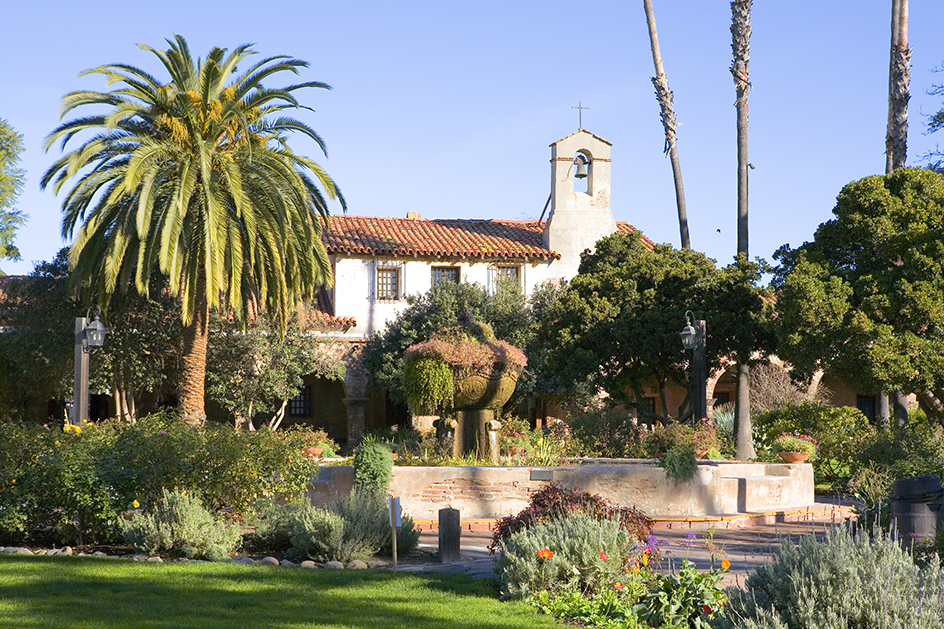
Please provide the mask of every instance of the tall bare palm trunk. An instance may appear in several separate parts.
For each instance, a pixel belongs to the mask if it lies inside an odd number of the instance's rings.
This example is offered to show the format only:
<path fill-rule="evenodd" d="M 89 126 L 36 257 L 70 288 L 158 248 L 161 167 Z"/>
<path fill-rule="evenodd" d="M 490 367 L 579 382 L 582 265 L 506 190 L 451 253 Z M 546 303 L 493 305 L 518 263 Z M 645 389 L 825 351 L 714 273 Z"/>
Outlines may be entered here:
<path fill-rule="evenodd" d="M 747 259 L 749 254 L 748 245 L 748 111 L 747 93 L 750 86 L 748 68 L 750 53 L 751 21 L 750 15 L 752 0 L 736 0 L 731 3 L 732 13 L 732 40 L 733 62 L 730 69 L 736 86 L 737 130 L 737 157 L 738 165 L 737 184 L 738 188 L 737 254 Z M 740 460 L 754 459 L 756 455 L 753 444 L 750 410 L 749 366 L 741 356 L 737 368 L 736 419 L 737 432 L 736 436 L 737 456 Z"/>
<path fill-rule="evenodd" d="M 892 0 L 891 37 L 891 44 L 889 74 L 889 95 L 886 143 L 886 175 L 905 165 L 907 150 L 907 133 L 908 129 L 907 114 L 908 103 L 910 99 L 910 60 L 912 51 L 908 46 L 908 0 Z"/>
<path fill-rule="evenodd" d="M 886 136 L 886 176 L 905 165 L 907 153 L 907 134 L 908 128 L 907 113 L 910 96 L 910 60 L 912 52 L 908 45 L 908 0 L 892 0 L 891 34 L 887 131 Z M 892 414 L 895 418 L 900 427 L 908 422 L 907 397 L 902 391 L 893 391 L 890 401 L 887 394 L 883 392 L 880 404 L 882 424 L 888 425 Z"/>
<path fill-rule="evenodd" d="M 644 8 L 646 15 L 650 38 L 652 54 L 656 76 L 651 79 L 655 89 L 657 101 L 659 102 L 665 134 L 665 150 L 668 154 L 672 165 L 677 204 L 681 245 L 682 249 L 691 249 L 687 218 L 684 191 L 676 141 L 676 129 L 675 114 L 673 106 L 673 94 L 669 87 L 667 78 L 664 72 L 653 9 L 651 0 L 644 0 Z"/>
<path fill-rule="evenodd" d="M 204 395 L 207 353 L 209 308 L 206 292 L 205 281 L 202 275 L 197 283 L 193 319 L 184 331 L 182 365 L 179 395 L 179 402 L 185 421 L 191 425 L 199 425 L 206 420 Z"/>

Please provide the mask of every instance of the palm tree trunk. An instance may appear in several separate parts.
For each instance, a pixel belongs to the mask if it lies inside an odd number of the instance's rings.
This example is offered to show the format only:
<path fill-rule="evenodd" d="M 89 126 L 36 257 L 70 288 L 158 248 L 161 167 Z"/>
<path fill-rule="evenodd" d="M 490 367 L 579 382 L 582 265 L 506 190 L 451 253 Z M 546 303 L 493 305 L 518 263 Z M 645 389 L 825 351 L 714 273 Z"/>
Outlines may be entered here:
<path fill-rule="evenodd" d="M 910 60 L 912 51 L 908 46 L 907 30 L 908 26 L 908 0 L 892 0 L 891 37 L 887 131 L 886 138 L 886 176 L 905 165 L 907 150 L 907 111 L 910 98 Z M 901 402 L 906 398 L 902 391 L 893 391 L 892 396 L 894 402 L 889 405 L 886 393 L 880 394 L 886 397 L 882 405 L 882 422 L 888 424 L 891 419 L 890 408 L 894 409 L 894 416 L 898 425 L 908 424 L 907 406 Z"/>
<path fill-rule="evenodd" d="M 206 294 L 205 281 L 202 275 L 197 283 L 193 318 L 189 325 L 184 329 L 182 367 L 179 385 L 179 402 L 185 421 L 191 425 L 200 425 L 206 420 L 204 397 L 207 351 L 209 308 Z"/>
<path fill-rule="evenodd" d="M 664 72 L 653 10 L 651 0 L 644 0 L 644 8 L 646 15 L 650 38 L 652 55 L 656 74 L 651 80 L 655 88 L 657 100 L 659 102 L 665 134 L 665 150 L 669 155 L 672 166 L 676 195 L 681 245 L 681 249 L 691 249 L 690 242 L 684 191 L 676 141 L 676 129 L 675 114 L 673 106 L 673 93 L 669 88 L 667 78 Z"/>
<path fill-rule="evenodd" d="M 737 255 L 748 259 L 748 112 L 747 92 L 750 87 L 748 67 L 749 62 L 751 29 L 750 15 L 752 0 L 736 0 L 731 3 L 732 13 L 732 40 L 733 62 L 730 69 L 736 86 L 737 130 L 737 159 L 738 163 L 737 186 L 738 191 L 737 248 Z M 739 460 L 748 460 L 757 457 L 753 445 L 750 412 L 749 367 L 745 360 L 740 360 L 738 365 L 736 417 L 737 432 L 736 436 L 737 456 Z"/>
<path fill-rule="evenodd" d="M 905 165 L 907 150 L 907 109 L 910 98 L 910 60 L 912 51 L 908 46 L 908 0 L 892 0 L 891 37 L 891 44 L 889 74 L 889 97 L 886 142 L 886 175 Z"/>

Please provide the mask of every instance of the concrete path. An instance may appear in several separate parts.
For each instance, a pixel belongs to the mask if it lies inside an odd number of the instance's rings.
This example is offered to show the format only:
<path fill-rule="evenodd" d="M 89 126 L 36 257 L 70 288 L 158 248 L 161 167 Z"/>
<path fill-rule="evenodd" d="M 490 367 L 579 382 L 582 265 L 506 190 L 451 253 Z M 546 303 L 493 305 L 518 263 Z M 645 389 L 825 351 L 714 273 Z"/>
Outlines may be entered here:
<path fill-rule="evenodd" d="M 803 537 L 811 535 L 822 536 L 832 527 L 842 525 L 854 517 L 850 503 L 838 503 L 826 498 L 813 505 L 787 513 L 749 514 L 739 518 L 725 518 L 665 519 L 657 520 L 652 534 L 662 541 L 663 557 L 658 567 L 659 571 L 668 572 L 678 568 L 684 559 L 689 559 L 701 570 L 708 570 L 713 563 L 717 567 L 722 559 L 729 559 L 731 565 L 723 583 L 743 587 L 746 577 L 758 567 L 773 561 L 773 556 L 782 542 L 798 543 Z M 491 531 L 480 523 L 466 525 L 479 530 L 463 530 L 460 545 L 461 561 L 446 564 L 430 563 L 399 566 L 401 572 L 433 572 L 451 574 L 462 573 L 477 578 L 495 577 L 494 568 L 495 556 L 490 555 L 486 547 L 491 540 Z M 420 548 L 432 555 L 438 551 L 438 531 L 425 529 L 420 536 Z"/>

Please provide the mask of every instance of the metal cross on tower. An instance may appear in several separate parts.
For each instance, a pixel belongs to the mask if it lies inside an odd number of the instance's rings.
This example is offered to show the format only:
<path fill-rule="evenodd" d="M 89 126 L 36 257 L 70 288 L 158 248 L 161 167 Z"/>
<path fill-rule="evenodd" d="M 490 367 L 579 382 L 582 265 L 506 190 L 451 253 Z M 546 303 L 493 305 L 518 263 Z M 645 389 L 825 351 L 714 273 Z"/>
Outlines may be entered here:
<path fill-rule="evenodd" d="M 578 106 L 571 108 L 573 109 L 577 109 L 578 111 L 579 128 L 582 129 L 582 110 L 590 108 L 582 106 L 582 101 L 578 101 Z"/>

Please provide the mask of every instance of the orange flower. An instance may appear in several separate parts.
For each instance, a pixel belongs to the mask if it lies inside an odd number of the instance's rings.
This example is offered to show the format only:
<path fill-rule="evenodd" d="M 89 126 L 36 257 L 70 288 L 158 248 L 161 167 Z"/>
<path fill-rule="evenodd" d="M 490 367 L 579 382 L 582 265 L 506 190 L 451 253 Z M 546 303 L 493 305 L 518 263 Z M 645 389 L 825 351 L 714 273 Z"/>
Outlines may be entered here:
<path fill-rule="evenodd" d="M 649 562 L 649 558 L 648 554 L 643 554 L 641 558 L 642 563 L 647 566 Z"/>
<path fill-rule="evenodd" d="M 726 559 L 725 559 L 721 561 L 721 566 L 723 570 L 728 570 L 730 567 L 730 561 Z"/>
<path fill-rule="evenodd" d="M 538 557 L 542 559 L 549 559 L 554 556 L 554 552 L 547 548 L 542 548 L 538 553 Z"/>

